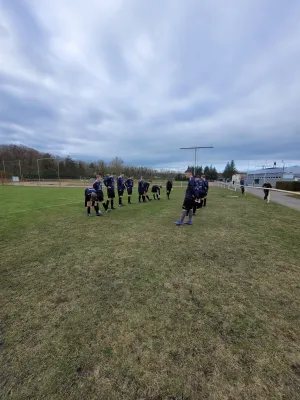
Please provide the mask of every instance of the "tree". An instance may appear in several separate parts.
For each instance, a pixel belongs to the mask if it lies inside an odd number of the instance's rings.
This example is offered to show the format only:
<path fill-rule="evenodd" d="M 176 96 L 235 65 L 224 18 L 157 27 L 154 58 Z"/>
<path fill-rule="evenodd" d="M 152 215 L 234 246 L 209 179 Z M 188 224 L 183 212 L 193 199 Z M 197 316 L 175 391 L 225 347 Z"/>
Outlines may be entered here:
<path fill-rule="evenodd" d="M 115 173 L 119 174 L 121 173 L 123 168 L 124 162 L 120 157 L 114 157 L 110 164 L 111 173 L 115 172 Z"/>
<path fill-rule="evenodd" d="M 235 163 L 233 159 L 230 163 L 228 161 L 227 163 L 224 170 L 223 175 L 224 178 L 227 179 L 231 179 L 234 174 L 236 174 L 237 170 L 235 166 Z"/>

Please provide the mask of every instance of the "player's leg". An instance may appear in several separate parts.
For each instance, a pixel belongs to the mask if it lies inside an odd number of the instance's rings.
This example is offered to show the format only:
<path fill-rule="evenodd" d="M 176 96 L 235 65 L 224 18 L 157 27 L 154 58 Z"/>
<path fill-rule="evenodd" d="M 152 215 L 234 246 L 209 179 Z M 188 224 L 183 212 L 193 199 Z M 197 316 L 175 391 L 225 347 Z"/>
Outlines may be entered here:
<path fill-rule="evenodd" d="M 185 217 L 187 216 L 190 208 L 189 203 L 191 202 L 187 199 L 185 199 L 183 204 L 182 209 L 181 215 L 179 221 L 175 222 L 176 225 L 182 225 L 184 222 Z"/>
<path fill-rule="evenodd" d="M 88 216 L 92 216 L 91 211 L 91 195 L 86 195 L 85 202 L 87 210 L 87 214 Z"/>
<path fill-rule="evenodd" d="M 132 204 L 131 201 L 132 190 L 130 189 L 129 188 L 127 192 L 128 194 L 128 204 Z"/>

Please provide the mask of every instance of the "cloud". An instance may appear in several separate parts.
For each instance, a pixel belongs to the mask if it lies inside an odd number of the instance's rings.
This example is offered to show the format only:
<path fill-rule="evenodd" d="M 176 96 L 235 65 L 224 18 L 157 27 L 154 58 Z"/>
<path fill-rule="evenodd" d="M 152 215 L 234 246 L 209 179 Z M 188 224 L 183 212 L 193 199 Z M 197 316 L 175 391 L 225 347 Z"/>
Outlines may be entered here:
<path fill-rule="evenodd" d="M 192 162 L 192 153 L 180 151 L 180 147 L 213 145 L 215 149 L 199 151 L 199 163 L 221 164 L 233 158 L 245 166 L 245 160 L 282 159 L 298 160 L 300 151 L 300 119 L 299 115 L 300 93 L 300 3 L 296 0 L 290 0 L 288 7 L 282 1 L 236 0 L 212 0 L 208 2 L 174 0 L 143 2 L 136 0 L 87 0 L 83 2 L 76 0 L 42 2 L 38 0 L 2 0 L 0 31 L 0 143 L 17 142 L 61 155 L 69 154 L 77 158 L 109 160 L 116 155 L 121 156 L 127 163 L 176 168 Z"/>

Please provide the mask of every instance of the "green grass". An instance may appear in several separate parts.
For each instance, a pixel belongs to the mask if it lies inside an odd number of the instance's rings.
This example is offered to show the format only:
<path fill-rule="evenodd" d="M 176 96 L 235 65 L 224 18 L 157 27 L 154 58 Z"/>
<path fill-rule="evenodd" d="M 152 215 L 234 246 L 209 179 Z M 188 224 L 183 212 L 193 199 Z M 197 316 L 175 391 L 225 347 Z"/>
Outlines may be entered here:
<path fill-rule="evenodd" d="M 171 200 L 128 206 L 100 218 L 87 218 L 83 205 L 82 188 L 52 188 L 0 187 L 0 275 L 0 399 L 76 399 L 127 400 L 261 399 L 300 399 L 300 311 L 299 212 L 273 203 L 267 205 L 255 196 L 232 198 L 227 190 L 211 189 L 207 208 L 198 213 L 192 226 L 176 227 L 172 222 L 178 219 L 184 191 L 179 188 L 173 191 Z"/>

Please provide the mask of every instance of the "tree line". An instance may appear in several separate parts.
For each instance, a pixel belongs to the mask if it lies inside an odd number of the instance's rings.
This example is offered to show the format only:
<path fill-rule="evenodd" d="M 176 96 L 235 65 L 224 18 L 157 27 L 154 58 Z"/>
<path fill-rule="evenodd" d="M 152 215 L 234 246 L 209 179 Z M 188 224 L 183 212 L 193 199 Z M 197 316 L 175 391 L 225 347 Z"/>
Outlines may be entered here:
<path fill-rule="evenodd" d="M 97 173 L 103 176 L 114 173 L 119 174 L 123 172 L 127 177 L 132 175 L 136 177 L 143 176 L 148 179 L 170 179 L 180 181 L 185 180 L 182 173 L 167 169 L 159 170 L 147 167 L 142 167 L 131 165 L 126 165 L 120 157 L 115 157 L 109 162 L 102 160 L 88 162 L 81 160 L 75 160 L 68 156 L 64 158 L 58 157 L 48 153 L 44 153 L 22 145 L 8 144 L 10 145 L 0 145 L 0 171 L 10 180 L 14 175 L 24 180 L 45 179 L 87 179 L 94 178 Z M 197 176 L 204 173 L 209 180 L 217 180 L 220 176 L 215 167 L 211 166 L 197 166 L 195 170 Z M 230 178 L 236 171 L 235 164 L 232 160 L 225 168 L 223 175 L 225 179 Z M 188 168 L 194 171 L 194 166 L 188 166 Z"/>

